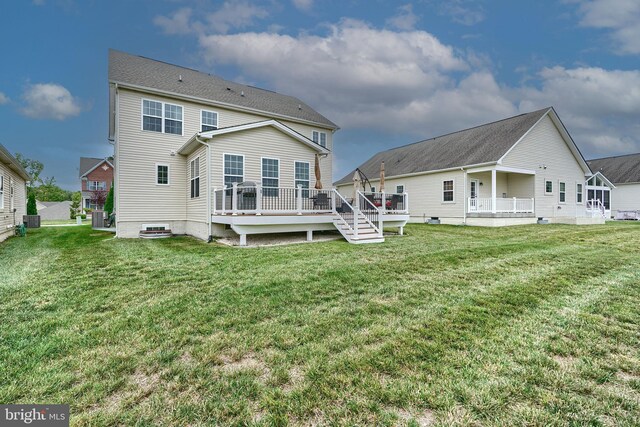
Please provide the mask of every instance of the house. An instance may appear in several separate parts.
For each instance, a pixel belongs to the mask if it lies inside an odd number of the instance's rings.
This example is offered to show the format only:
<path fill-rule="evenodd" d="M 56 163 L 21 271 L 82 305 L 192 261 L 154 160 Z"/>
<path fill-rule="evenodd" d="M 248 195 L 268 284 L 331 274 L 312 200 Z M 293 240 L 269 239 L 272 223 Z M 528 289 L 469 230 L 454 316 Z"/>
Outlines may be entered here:
<path fill-rule="evenodd" d="M 613 216 L 617 217 L 624 217 L 624 215 L 618 215 L 618 212 L 637 211 L 640 213 L 640 153 L 632 154 L 595 159 L 589 160 L 588 163 L 593 172 L 601 173 L 609 179 L 609 183 L 603 180 L 599 187 L 593 189 L 594 193 L 588 197 L 595 198 L 600 197 Z"/>
<path fill-rule="evenodd" d="M 71 201 L 50 202 L 43 202 L 37 201 L 38 216 L 39 214 L 42 221 L 63 220 L 70 220 Z"/>
<path fill-rule="evenodd" d="M 80 157 L 79 176 L 81 183 L 81 191 L 82 199 L 81 206 L 86 209 L 97 210 L 104 208 L 104 202 L 114 180 L 114 167 L 112 158 L 100 158 Z"/>
<path fill-rule="evenodd" d="M 271 91 L 228 81 L 210 74 L 110 49 L 109 58 L 110 139 L 115 145 L 115 193 L 117 237 L 138 237 L 170 230 L 174 234 L 187 234 L 205 240 L 215 236 L 240 235 L 240 245 L 245 245 L 249 234 L 307 231 L 307 238 L 312 239 L 313 231 L 338 229 L 350 241 L 359 243 L 382 241 L 382 221 L 388 220 L 386 226 L 402 226 L 403 217 L 388 217 L 369 208 L 357 209 L 330 188 L 333 159 L 333 136 L 339 127 L 299 99 Z"/>
<path fill-rule="evenodd" d="M 23 215 L 26 215 L 27 189 L 26 184 L 30 179 L 29 175 L 15 158 L 11 155 L 7 149 L 0 144 L 0 242 L 13 235 L 15 225 L 22 223 Z"/>
<path fill-rule="evenodd" d="M 384 162 L 386 178 L 385 187 L 397 193 L 404 192 L 411 194 L 411 221 L 417 222 L 438 221 L 442 223 L 495 226 L 535 223 L 540 218 L 553 222 L 580 224 L 603 222 L 604 213 L 598 203 L 587 203 L 586 180 L 593 174 L 553 107 L 539 110 L 381 152 L 369 159 L 358 168 L 374 185 L 380 185 L 378 176 L 381 163 Z M 340 192 L 349 193 L 353 174 L 353 171 L 334 184 Z"/>

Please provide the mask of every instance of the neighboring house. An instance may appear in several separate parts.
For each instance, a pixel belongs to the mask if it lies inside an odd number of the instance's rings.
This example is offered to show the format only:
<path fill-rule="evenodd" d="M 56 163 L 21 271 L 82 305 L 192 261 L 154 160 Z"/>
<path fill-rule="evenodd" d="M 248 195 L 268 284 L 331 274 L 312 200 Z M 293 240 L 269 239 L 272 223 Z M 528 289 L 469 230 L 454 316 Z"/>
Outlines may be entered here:
<path fill-rule="evenodd" d="M 40 216 L 42 221 L 59 220 L 70 220 L 70 213 L 71 201 L 51 202 L 39 202 L 38 200 L 37 205 L 38 213 Z"/>
<path fill-rule="evenodd" d="M 603 189 L 594 189 L 594 194 L 589 196 L 594 198 L 599 197 L 602 191 L 602 198 L 611 210 L 611 213 L 614 217 L 618 211 L 640 211 L 640 153 L 588 160 L 588 164 L 594 172 L 599 172 L 606 176 L 611 182 L 613 186 L 602 183 Z M 610 189 L 610 194 L 606 191 Z"/>
<path fill-rule="evenodd" d="M 115 196 L 117 237 L 132 237 L 169 229 L 175 234 L 188 234 L 201 239 L 232 234 L 239 234 L 241 244 L 246 244 L 246 234 L 305 231 L 310 240 L 314 230 L 338 229 L 351 241 L 363 239 L 371 230 L 361 230 L 353 218 L 345 218 L 351 206 L 330 189 L 333 158 L 333 134 L 339 127 L 297 98 L 254 87 L 231 82 L 212 75 L 150 59 L 112 50 L 109 54 L 110 139 L 115 142 Z M 379 241 L 382 233 L 378 229 L 370 241 Z M 381 229 L 379 222 L 361 219 L 369 227 L 373 222 Z M 318 174 L 323 189 L 315 189 Z M 365 214 L 357 213 L 356 219 Z"/>
<path fill-rule="evenodd" d="M 385 188 L 395 192 L 408 192 L 411 196 L 411 221 L 420 222 L 438 218 L 442 223 L 495 226 L 535 223 L 540 216 L 552 222 L 573 223 L 602 223 L 604 214 L 599 207 L 587 203 L 586 180 L 592 173 L 582 155 L 552 107 L 540 110 L 378 153 L 359 167 L 374 185 L 378 185 L 380 164 L 384 161 L 386 176 Z M 339 191 L 348 194 L 352 183 L 353 171 L 335 183 Z"/>
<path fill-rule="evenodd" d="M 81 180 L 81 190 L 82 198 L 81 207 L 87 209 L 95 210 L 104 208 L 104 200 L 111 187 L 114 180 L 114 168 L 112 158 L 96 158 L 80 157 L 79 177 Z"/>
<path fill-rule="evenodd" d="M 0 144 L 0 242 L 14 234 L 14 225 L 22 223 L 23 215 L 26 215 L 27 190 L 26 184 L 30 179 L 29 175 L 13 156 Z"/>

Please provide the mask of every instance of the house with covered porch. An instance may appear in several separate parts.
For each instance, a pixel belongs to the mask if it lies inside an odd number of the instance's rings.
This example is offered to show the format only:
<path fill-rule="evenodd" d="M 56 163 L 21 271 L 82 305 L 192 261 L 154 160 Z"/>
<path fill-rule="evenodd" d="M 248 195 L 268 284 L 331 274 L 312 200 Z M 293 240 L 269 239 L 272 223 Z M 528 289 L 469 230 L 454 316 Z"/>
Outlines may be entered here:
<path fill-rule="evenodd" d="M 378 178 L 380 167 L 384 162 L 385 188 L 409 193 L 411 197 L 410 221 L 415 222 L 433 222 L 487 226 L 498 226 L 535 223 L 540 218 L 550 222 L 578 224 L 602 223 L 606 215 L 599 201 L 587 201 L 587 181 L 593 174 L 553 107 L 540 110 L 433 138 L 378 153 L 357 168 L 371 183 L 373 193 L 381 182 Z M 353 171 L 334 184 L 341 193 L 348 193 L 352 184 Z"/>
<path fill-rule="evenodd" d="M 348 200 L 331 187 L 333 156 L 333 135 L 338 129 L 337 125 L 297 98 L 267 90 L 228 81 L 209 74 L 152 59 L 112 50 L 109 54 L 109 139 L 114 142 L 116 237 L 152 237 L 173 234 L 186 234 L 205 240 L 220 236 L 239 236 L 240 245 L 246 245 L 248 235 L 268 233 L 306 232 L 307 240 L 312 240 L 314 231 L 337 230 L 351 243 L 375 243 L 384 241 L 383 228 L 404 226 L 408 219 L 408 204 L 400 204 L 401 209 L 378 209 L 360 192 Z"/>

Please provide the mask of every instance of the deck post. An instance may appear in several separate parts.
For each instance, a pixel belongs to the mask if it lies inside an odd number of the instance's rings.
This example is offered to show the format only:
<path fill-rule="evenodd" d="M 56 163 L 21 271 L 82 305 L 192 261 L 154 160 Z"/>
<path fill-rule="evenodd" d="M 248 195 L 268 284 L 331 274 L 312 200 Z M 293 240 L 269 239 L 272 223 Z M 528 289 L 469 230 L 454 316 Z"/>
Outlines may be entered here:
<path fill-rule="evenodd" d="M 257 184 L 256 187 L 256 215 L 258 216 L 262 215 L 262 188 L 261 184 Z"/>
<path fill-rule="evenodd" d="M 386 198 L 385 193 L 383 190 L 381 193 L 381 207 L 382 213 L 384 213 L 386 209 Z"/>
<path fill-rule="evenodd" d="M 353 224 L 354 226 L 354 238 L 357 238 L 358 236 L 358 228 L 359 218 L 358 220 L 359 214 L 359 210 L 357 206 L 355 206 L 354 208 L 353 206 L 354 220 Z"/>
<path fill-rule="evenodd" d="M 516 197 L 513 197 L 513 213 L 517 213 L 517 201 Z"/>
<path fill-rule="evenodd" d="M 216 215 L 216 195 L 217 189 L 215 188 L 213 189 L 212 198 L 212 214 L 215 215 Z"/>
<path fill-rule="evenodd" d="M 299 183 L 296 188 L 296 203 L 297 215 L 302 215 L 302 187 Z"/>
<path fill-rule="evenodd" d="M 408 192 L 404 192 L 406 193 L 403 193 L 404 199 L 404 209 L 405 213 L 409 214 L 409 197 Z"/>
<path fill-rule="evenodd" d="M 400 226 L 402 227 L 398 227 L 399 235 L 402 236 L 403 236 L 403 231 L 404 227 Z"/>
<path fill-rule="evenodd" d="M 222 197 L 222 205 L 221 209 L 222 211 L 222 215 L 226 215 L 226 201 L 227 185 L 223 186 Z"/>
<path fill-rule="evenodd" d="M 334 188 L 332 188 L 331 195 L 331 208 L 333 213 L 335 214 L 336 212 L 336 201 L 335 192 L 338 191 Z"/>
<path fill-rule="evenodd" d="M 241 234 L 239 235 L 240 239 L 240 246 L 247 246 L 247 235 L 245 234 Z"/>
<path fill-rule="evenodd" d="M 497 195 L 496 170 L 495 168 L 491 170 L 492 188 L 492 213 L 495 214 L 497 210 L 497 205 L 496 207 L 497 201 Z"/>
<path fill-rule="evenodd" d="M 307 236 L 306 240 L 308 241 L 312 241 L 313 239 L 313 230 L 308 230 L 307 232 Z"/>
<path fill-rule="evenodd" d="M 235 181 L 232 186 L 232 215 L 237 215 L 237 184 Z"/>

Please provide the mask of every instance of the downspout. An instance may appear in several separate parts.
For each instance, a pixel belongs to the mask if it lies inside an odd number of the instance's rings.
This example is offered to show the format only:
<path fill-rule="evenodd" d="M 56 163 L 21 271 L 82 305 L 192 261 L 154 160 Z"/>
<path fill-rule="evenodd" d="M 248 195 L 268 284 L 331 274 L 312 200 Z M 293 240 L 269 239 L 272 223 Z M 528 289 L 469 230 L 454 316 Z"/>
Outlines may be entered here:
<path fill-rule="evenodd" d="M 463 194 L 463 224 L 466 225 L 466 221 L 467 199 L 466 195 L 467 195 L 466 191 L 467 181 L 467 171 L 463 168 L 465 167 L 461 167 L 461 170 L 464 171 Z"/>
<path fill-rule="evenodd" d="M 211 232 L 212 222 L 211 215 L 212 217 L 211 191 L 212 168 L 211 149 L 210 145 L 199 138 L 199 134 L 196 134 L 195 138 L 197 142 L 198 142 L 206 146 L 207 160 L 207 181 L 206 185 L 207 201 L 207 221 L 206 221 L 209 233 L 207 241 L 208 243 L 212 242 L 213 238 Z"/>

